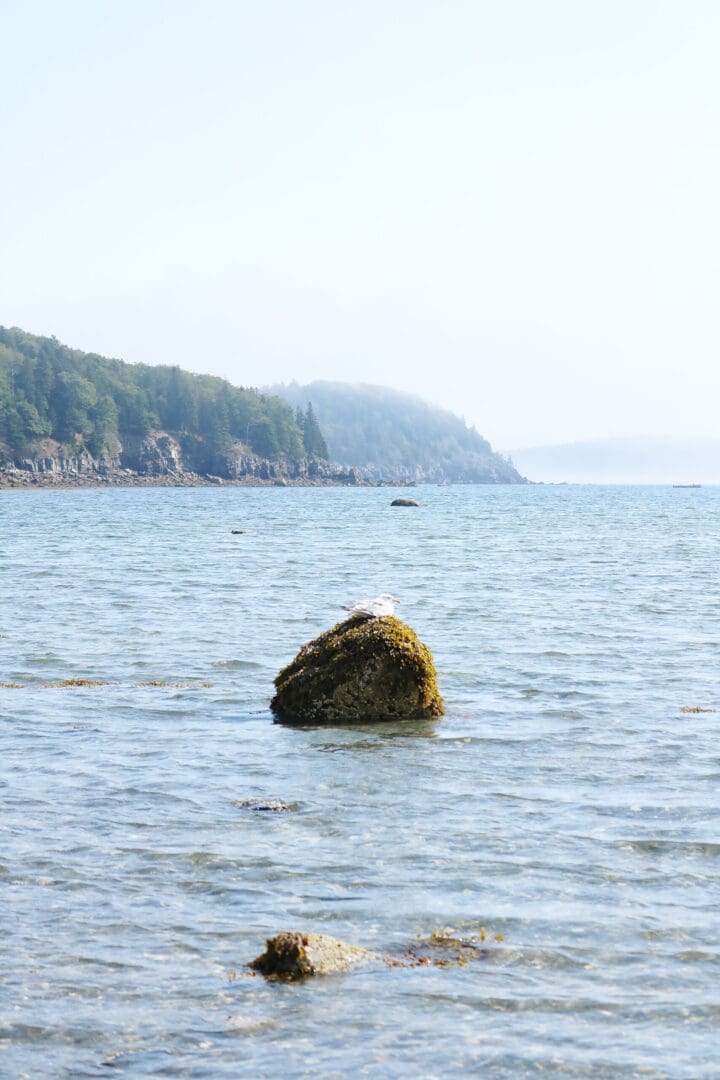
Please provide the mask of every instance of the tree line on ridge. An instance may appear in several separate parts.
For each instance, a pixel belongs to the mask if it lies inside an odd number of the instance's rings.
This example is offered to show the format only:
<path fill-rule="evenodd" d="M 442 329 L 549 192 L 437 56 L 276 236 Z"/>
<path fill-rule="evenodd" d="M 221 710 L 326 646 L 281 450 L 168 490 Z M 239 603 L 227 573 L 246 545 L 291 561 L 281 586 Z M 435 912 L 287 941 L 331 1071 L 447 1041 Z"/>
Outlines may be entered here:
<path fill-rule="evenodd" d="M 327 458 L 327 447 L 311 404 L 294 408 L 276 396 L 233 385 L 219 377 L 187 373 L 176 366 L 132 364 L 68 348 L 55 339 L 0 327 L 0 451 L 7 457 L 19 456 L 31 445 L 47 438 L 72 448 L 83 446 L 96 458 L 114 451 L 127 436 L 143 438 L 156 429 L 180 435 L 185 440 L 203 441 L 210 457 L 223 457 L 236 441 L 244 443 L 255 455 L 272 460 L 310 457 Z"/>

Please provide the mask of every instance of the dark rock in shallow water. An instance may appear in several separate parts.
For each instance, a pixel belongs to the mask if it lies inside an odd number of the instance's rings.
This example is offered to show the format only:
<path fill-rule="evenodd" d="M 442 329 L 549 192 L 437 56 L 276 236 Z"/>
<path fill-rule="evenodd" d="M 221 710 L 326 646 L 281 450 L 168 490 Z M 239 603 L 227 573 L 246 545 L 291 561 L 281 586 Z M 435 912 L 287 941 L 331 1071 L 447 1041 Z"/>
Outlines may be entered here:
<path fill-rule="evenodd" d="M 418 502 L 412 499 L 404 498 L 395 498 L 391 503 L 391 507 L 417 507 L 421 505 Z"/>
<path fill-rule="evenodd" d="M 303 646 L 298 655 L 275 679 L 276 694 L 270 705 L 279 720 L 310 724 L 337 723 L 359 723 L 388 720 L 425 719 L 442 715 L 444 711 L 443 702 L 438 689 L 434 664 L 430 651 L 418 638 L 414 631 L 392 615 L 379 618 L 350 618 Z"/>
<path fill-rule="evenodd" d="M 237 808 L 260 812 L 285 812 L 290 810 L 290 805 L 283 800 L 275 798 L 264 799 L 262 798 L 250 798 L 236 801 L 232 804 Z"/>
<path fill-rule="evenodd" d="M 370 955 L 366 949 L 347 944 L 329 936 L 314 934 L 302 934 L 298 932 L 283 932 L 266 941 L 266 951 L 248 965 L 253 969 L 259 971 L 265 976 L 292 980 L 300 980 L 313 975 L 328 974 L 344 971 L 360 960 Z"/>

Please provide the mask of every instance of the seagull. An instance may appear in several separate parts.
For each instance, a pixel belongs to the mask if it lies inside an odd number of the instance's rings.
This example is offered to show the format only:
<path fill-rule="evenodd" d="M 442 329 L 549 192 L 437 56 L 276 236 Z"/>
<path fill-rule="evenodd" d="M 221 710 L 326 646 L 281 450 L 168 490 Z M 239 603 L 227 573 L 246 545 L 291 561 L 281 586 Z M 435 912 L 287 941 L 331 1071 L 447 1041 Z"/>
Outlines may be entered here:
<path fill-rule="evenodd" d="M 353 616 L 360 616 L 364 618 L 370 618 L 386 616 L 390 616 L 394 614 L 395 607 L 400 601 L 389 593 L 384 593 L 377 597 L 359 601 L 352 605 L 342 605 L 343 610 L 350 612 Z"/>

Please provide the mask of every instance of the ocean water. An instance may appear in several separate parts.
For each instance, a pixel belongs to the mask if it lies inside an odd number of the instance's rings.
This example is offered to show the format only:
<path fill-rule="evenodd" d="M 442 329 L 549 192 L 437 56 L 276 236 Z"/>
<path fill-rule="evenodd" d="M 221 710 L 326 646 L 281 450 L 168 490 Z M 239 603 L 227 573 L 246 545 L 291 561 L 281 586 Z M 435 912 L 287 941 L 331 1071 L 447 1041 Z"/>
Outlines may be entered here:
<path fill-rule="evenodd" d="M 392 491 L 377 489 L 141 489 L 0 492 L 0 682 L 0 726 L 0 1075 L 10 1077 L 261 1077 L 720 1078 L 720 712 L 720 488 L 419 487 L 420 509 L 390 509 Z M 448 714 L 434 723 L 303 729 L 277 725 L 268 710 L 273 677 L 307 640 L 340 619 L 339 604 L 387 590 L 402 598 L 398 612 L 433 650 Z M 285 929 L 327 933 L 378 952 L 378 958 L 345 974 L 291 984 L 267 982 L 244 968 L 270 936 Z M 436 928 L 487 942 L 476 961 L 457 967 L 386 965 Z M 254 812 L 237 804 L 251 798 L 286 800 L 286 813 Z M 104 685 L 58 687 L 68 679 L 90 679 Z"/>

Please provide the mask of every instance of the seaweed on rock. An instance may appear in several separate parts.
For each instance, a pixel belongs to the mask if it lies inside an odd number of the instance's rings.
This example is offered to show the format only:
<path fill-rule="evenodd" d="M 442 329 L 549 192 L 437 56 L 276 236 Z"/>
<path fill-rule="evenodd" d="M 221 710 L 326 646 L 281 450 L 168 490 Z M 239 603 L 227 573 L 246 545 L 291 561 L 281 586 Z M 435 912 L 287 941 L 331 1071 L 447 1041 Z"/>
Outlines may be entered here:
<path fill-rule="evenodd" d="M 271 703 L 272 710 L 279 719 L 292 722 L 313 724 L 408 719 L 424 719 L 443 715 L 443 702 L 439 692 L 432 655 L 412 629 L 393 616 L 377 618 L 350 618 L 303 646 L 297 656 L 275 679 L 276 694 Z"/>

